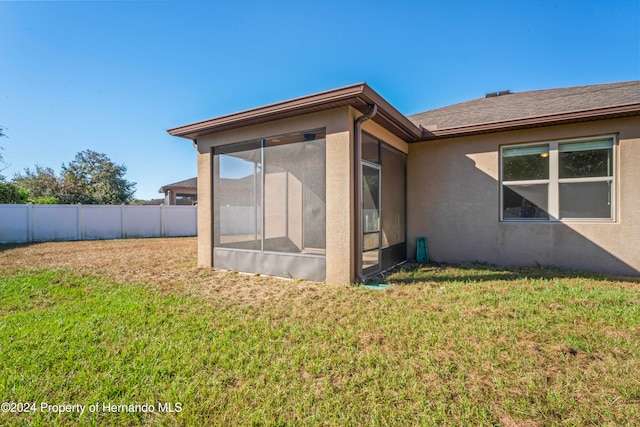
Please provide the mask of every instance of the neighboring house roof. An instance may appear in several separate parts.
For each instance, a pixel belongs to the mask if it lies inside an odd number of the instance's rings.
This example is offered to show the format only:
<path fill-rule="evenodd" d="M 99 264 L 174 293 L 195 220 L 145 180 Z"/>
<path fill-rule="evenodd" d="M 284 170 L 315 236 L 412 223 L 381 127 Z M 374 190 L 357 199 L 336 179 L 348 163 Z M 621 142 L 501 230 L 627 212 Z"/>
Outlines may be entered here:
<path fill-rule="evenodd" d="M 502 130 L 557 124 L 626 115 L 634 115 L 640 113 L 640 81 L 625 82 L 593 85 L 502 94 L 498 96 L 494 93 L 488 96 L 408 116 L 413 123 L 426 129 L 425 139 Z"/>
<path fill-rule="evenodd" d="M 169 190 L 191 190 L 189 189 L 197 190 L 197 177 L 196 177 L 170 184 L 162 186 L 158 191 L 160 193 L 164 193 Z"/>

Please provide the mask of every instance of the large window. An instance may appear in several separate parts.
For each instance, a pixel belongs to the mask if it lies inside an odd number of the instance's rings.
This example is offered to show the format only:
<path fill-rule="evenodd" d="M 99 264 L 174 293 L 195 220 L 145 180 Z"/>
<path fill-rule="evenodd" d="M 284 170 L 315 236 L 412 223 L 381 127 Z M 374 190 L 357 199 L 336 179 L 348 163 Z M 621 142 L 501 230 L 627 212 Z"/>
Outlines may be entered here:
<path fill-rule="evenodd" d="M 310 130 L 218 147 L 214 147 L 214 247 L 221 248 L 296 254 L 324 255 L 326 246 L 325 135 L 325 130 Z"/>
<path fill-rule="evenodd" d="M 502 220 L 530 220 L 534 221 L 557 220 L 614 220 L 614 137 L 604 137 L 592 139 L 565 141 L 557 141 L 541 144 L 528 144 L 502 147 L 501 156 Z"/>

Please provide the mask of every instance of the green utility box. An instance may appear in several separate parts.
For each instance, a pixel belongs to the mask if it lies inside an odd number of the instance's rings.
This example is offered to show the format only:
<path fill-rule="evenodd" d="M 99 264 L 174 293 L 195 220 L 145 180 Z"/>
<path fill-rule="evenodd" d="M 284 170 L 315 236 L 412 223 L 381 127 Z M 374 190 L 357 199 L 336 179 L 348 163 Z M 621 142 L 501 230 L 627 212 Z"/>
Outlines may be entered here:
<path fill-rule="evenodd" d="M 419 263 L 429 263 L 429 256 L 427 246 L 427 239 L 428 238 L 424 237 L 417 238 L 416 255 L 416 261 Z"/>

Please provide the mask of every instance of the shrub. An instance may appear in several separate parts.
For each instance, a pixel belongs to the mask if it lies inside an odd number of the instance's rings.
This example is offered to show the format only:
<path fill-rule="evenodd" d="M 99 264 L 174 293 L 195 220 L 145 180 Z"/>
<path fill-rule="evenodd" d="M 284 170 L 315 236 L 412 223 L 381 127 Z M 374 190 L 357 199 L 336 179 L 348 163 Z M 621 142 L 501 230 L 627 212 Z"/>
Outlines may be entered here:
<path fill-rule="evenodd" d="M 27 191 L 18 187 L 12 183 L 0 183 L 0 203 L 9 204 L 23 204 L 28 202 L 29 195 Z"/>

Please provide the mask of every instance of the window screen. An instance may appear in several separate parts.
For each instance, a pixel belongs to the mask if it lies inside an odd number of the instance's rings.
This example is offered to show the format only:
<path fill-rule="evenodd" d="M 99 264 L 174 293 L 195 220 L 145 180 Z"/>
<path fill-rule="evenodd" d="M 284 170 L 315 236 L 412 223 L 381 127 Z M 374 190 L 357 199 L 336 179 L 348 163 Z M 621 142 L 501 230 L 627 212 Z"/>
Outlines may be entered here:
<path fill-rule="evenodd" d="M 214 200 L 215 236 L 214 245 L 220 247 L 257 250 L 261 250 L 262 228 L 262 170 L 261 145 L 260 140 L 221 147 L 214 150 Z"/>
<path fill-rule="evenodd" d="M 265 237 L 264 251 L 299 253 L 324 253 L 326 242 L 325 230 L 326 216 L 326 193 L 325 140 L 323 134 L 309 132 L 305 133 L 267 139 L 264 150 L 265 169 L 264 198 Z"/>
<path fill-rule="evenodd" d="M 326 245 L 326 177 L 325 130 L 313 130 L 265 138 L 260 140 L 233 144 L 214 148 L 214 246 L 222 248 L 256 250 L 270 252 L 324 254 Z"/>

